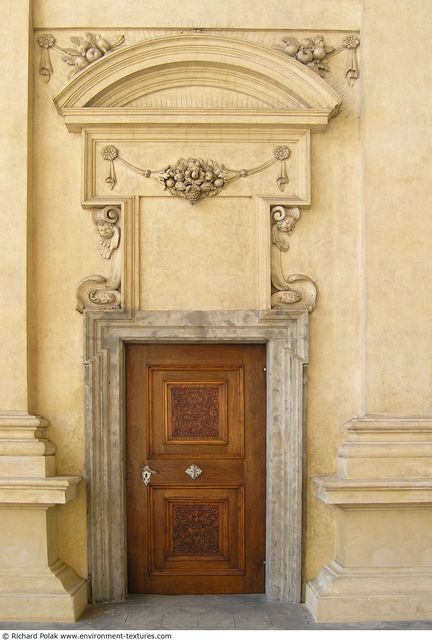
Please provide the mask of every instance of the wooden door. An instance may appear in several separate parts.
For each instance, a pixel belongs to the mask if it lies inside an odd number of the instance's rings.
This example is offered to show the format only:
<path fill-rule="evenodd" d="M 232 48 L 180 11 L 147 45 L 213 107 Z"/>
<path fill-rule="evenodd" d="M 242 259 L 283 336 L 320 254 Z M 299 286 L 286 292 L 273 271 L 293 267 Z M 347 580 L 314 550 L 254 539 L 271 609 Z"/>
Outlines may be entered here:
<path fill-rule="evenodd" d="M 128 587 L 130 593 L 196 594 L 201 593 L 264 593 L 265 524 L 265 345 L 131 344 L 126 347 L 127 475 L 128 562 Z M 142 470 L 146 464 L 153 471 L 148 484 L 143 483 Z"/>

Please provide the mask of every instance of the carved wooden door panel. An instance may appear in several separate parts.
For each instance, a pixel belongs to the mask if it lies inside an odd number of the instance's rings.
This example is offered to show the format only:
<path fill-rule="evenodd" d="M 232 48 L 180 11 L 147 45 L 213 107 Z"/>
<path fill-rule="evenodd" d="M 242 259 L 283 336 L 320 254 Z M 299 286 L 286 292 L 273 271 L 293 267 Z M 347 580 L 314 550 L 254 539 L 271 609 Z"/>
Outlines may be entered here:
<path fill-rule="evenodd" d="M 128 587 L 130 593 L 259 593 L 264 591 L 265 519 L 265 345 L 131 344 L 126 348 L 127 476 L 128 559 Z"/>

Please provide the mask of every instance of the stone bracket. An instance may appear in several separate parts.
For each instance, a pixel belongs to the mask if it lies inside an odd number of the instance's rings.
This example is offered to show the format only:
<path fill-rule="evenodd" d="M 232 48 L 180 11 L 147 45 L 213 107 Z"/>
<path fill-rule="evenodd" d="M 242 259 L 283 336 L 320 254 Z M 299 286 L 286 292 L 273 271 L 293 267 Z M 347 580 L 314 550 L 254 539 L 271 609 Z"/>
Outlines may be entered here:
<path fill-rule="evenodd" d="M 121 208 L 109 205 L 103 208 L 94 210 L 92 216 L 97 235 L 97 247 L 100 254 L 110 265 L 109 276 L 92 275 L 82 280 L 77 286 L 77 302 L 76 309 L 81 313 L 86 309 L 95 309 L 99 308 L 112 309 L 118 309 L 121 305 L 121 294 L 120 290 L 122 270 L 121 257 L 121 231 L 120 226 Z"/>
<path fill-rule="evenodd" d="M 281 205 L 271 206 L 270 212 L 272 221 L 272 228 L 271 235 L 272 239 L 271 262 L 271 283 L 274 291 L 271 297 L 271 307 L 278 309 L 293 308 L 299 306 L 312 312 L 316 305 L 317 295 L 317 286 L 309 276 L 301 274 L 286 275 L 284 269 L 283 256 L 289 249 L 288 237 L 292 234 L 300 218 L 301 212 L 298 207 L 289 207 Z"/>

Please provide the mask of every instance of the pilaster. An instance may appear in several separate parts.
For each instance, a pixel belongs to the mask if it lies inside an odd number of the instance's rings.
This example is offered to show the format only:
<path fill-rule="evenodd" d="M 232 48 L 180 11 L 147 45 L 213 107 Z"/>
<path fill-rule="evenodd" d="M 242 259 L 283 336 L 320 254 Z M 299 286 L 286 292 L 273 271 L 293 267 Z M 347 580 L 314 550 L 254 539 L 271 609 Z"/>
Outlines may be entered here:
<path fill-rule="evenodd" d="M 56 538 L 56 515 L 54 507 L 68 502 L 76 498 L 81 478 L 76 476 L 57 476 L 55 466 L 55 446 L 43 436 L 48 422 L 40 417 L 18 412 L 0 415 L 0 516 L 2 524 L 0 535 L 0 619 L 7 620 L 75 621 L 87 604 L 87 586 L 85 581 L 59 559 Z"/>
<path fill-rule="evenodd" d="M 318 622 L 345 622 L 354 621 L 427 619 L 432 615 L 432 548 L 429 536 L 424 533 L 432 528 L 432 418 L 403 418 L 383 416 L 371 416 L 353 420 L 346 425 L 348 436 L 340 447 L 337 464 L 337 476 L 314 478 L 318 499 L 336 508 L 337 533 L 334 559 L 321 572 L 315 581 L 308 583 L 306 590 L 306 604 Z"/>
<path fill-rule="evenodd" d="M 28 413 L 28 266 L 29 222 L 31 207 L 31 88 L 30 44 L 32 36 L 32 2 L 28 0 L 5 0 L 0 7 L 0 22 L 5 50 L 3 56 L 4 68 L 17 71 L 1 75 L 0 106 L 3 126 L 0 141 L 7 152 L 0 156 L 0 169 L 3 179 L 0 191 L 4 203 L 0 215 L 0 223 L 7 231 L 8 243 L 0 255 L 0 293 L 2 301 L 1 323 L 3 338 L 0 345 L 0 518 L 0 620 L 74 621 L 86 606 L 87 598 L 86 582 L 58 558 L 56 540 L 55 505 L 61 505 L 75 498 L 81 478 L 55 475 L 55 447 L 43 436 L 48 421 Z"/>

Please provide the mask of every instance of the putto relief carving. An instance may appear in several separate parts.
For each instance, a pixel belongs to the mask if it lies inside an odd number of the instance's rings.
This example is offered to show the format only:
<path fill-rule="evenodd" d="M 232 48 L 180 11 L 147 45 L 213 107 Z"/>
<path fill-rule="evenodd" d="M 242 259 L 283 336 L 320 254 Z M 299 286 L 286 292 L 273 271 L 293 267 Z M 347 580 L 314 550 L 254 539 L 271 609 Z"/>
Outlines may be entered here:
<path fill-rule="evenodd" d="M 287 36 L 282 39 L 284 52 L 288 55 L 304 65 L 307 66 L 324 78 L 330 70 L 328 59 L 333 56 L 345 50 L 347 51 L 347 58 L 345 72 L 345 76 L 348 83 L 352 88 L 355 81 L 359 76 L 359 70 L 356 51 L 360 44 L 360 39 L 355 35 L 346 36 L 339 47 L 334 47 L 327 44 L 321 34 L 314 37 L 306 37 L 300 40 L 292 36 Z"/>
<path fill-rule="evenodd" d="M 226 187 L 234 181 L 259 173 L 280 162 L 280 173 L 275 181 L 280 191 L 284 191 L 286 186 L 289 182 L 287 171 L 286 162 L 290 155 L 290 148 L 285 145 L 279 145 L 273 149 L 273 157 L 266 162 L 256 167 L 238 170 L 230 169 L 223 164 L 215 161 L 192 158 L 182 158 L 162 169 L 153 170 L 140 167 L 128 161 L 121 156 L 118 148 L 113 145 L 107 145 L 102 150 L 101 154 L 103 159 L 109 163 L 108 175 L 105 180 L 112 190 L 117 184 L 115 161 L 146 178 L 152 178 L 166 191 L 172 196 L 185 198 L 189 203 L 193 205 L 203 198 L 216 196 Z"/>
<path fill-rule="evenodd" d="M 285 275 L 283 260 L 283 255 L 289 251 L 289 245 L 288 238 L 293 232 L 301 214 L 299 208 L 295 207 L 291 208 L 279 205 L 271 207 L 272 229 L 271 283 L 273 290 L 271 301 L 271 308 L 282 309 L 294 306 L 306 307 L 308 311 L 312 312 L 316 305 L 317 293 L 317 286 L 310 277 L 302 274 Z"/>
<path fill-rule="evenodd" d="M 72 67 L 71 74 L 72 76 L 81 71 L 97 60 L 103 57 L 125 42 L 125 37 L 123 34 L 112 43 L 100 34 L 95 34 L 87 32 L 84 37 L 76 36 L 70 38 L 74 47 L 63 48 L 57 45 L 55 37 L 51 34 L 47 33 L 43 34 L 38 37 L 38 43 L 41 49 L 41 55 L 39 68 L 39 72 L 45 82 L 49 81 L 53 71 L 52 63 L 50 57 L 50 49 L 53 49 L 62 55 L 62 60 Z"/>
<path fill-rule="evenodd" d="M 108 276 L 94 275 L 87 277 L 80 282 L 77 289 L 77 302 L 76 309 L 81 313 L 86 309 L 115 309 L 121 307 L 121 297 L 120 293 L 121 279 L 120 230 L 119 224 L 120 216 L 120 208 L 111 206 L 93 211 L 92 216 L 97 236 L 97 248 L 102 258 L 109 263 L 110 269 Z"/>

